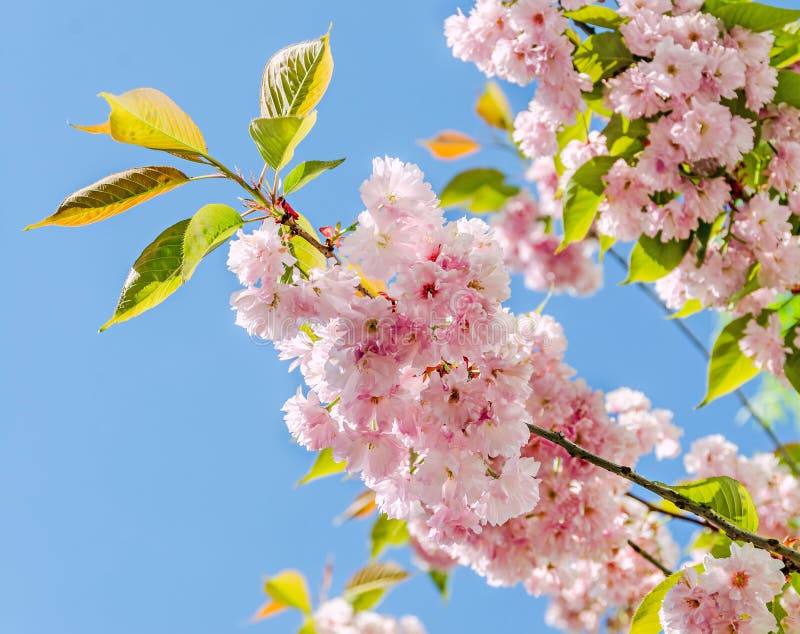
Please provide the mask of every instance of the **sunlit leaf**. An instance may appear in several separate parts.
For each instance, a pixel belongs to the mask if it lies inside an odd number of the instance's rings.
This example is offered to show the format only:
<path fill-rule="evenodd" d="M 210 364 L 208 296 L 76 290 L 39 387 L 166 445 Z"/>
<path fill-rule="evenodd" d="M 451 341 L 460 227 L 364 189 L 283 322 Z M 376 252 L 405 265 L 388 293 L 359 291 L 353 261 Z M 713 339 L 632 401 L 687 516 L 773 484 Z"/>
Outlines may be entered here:
<path fill-rule="evenodd" d="M 183 173 L 175 168 L 163 166 L 150 166 L 131 169 L 108 176 L 68 196 L 58 207 L 54 213 L 38 223 L 27 226 L 25 230 L 49 225 L 68 226 L 81 226 L 104 220 L 127 210 L 158 195 L 188 182 L 189 178 Z"/>
<path fill-rule="evenodd" d="M 691 239 L 662 242 L 659 235 L 653 238 L 642 235 L 631 251 L 628 276 L 623 284 L 635 282 L 653 282 L 663 277 L 680 264 L 691 245 Z"/>
<path fill-rule="evenodd" d="M 725 476 L 719 476 L 695 481 L 681 485 L 669 487 L 685 497 L 695 502 L 708 506 L 725 518 L 745 530 L 754 532 L 758 530 L 759 521 L 758 514 L 751 495 L 744 486 L 735 479 Z"/>
<path fill-rule="evenodd" d="M 307 274 L 312 269 L 325 269 L 327 260 L 326 256 L 304 238 L 300 236 L 293 236 L 290 240 L 290 250 L 298 262 L 298 265 L 303 272 Z M 319 241 L 319 236 L 316 230 L 306 217 L 301 214 L 296 221 L 300 228 L 310 235 L 314 237 Z"/>
<path fill-rule="evenodd" d="M 758 374 L 758 369 L 749 358 L 744 355 L 739 346 L 739 341 L 742 337 L 747 324 L 751 317 L 746 315 L 732 321 L 725 326 L 718 336 L 713 347 L 709 364 L 708 375 L 708 385 L 706 395 L 700 406 L 704 405 L 738 388 Z"/>
<path fill-rule="evenodd" d="M 778 82 L 774 99 L 775 103 L 786 103 L 800 109 L 800 73 L 789 70 L 778 70 Z"/>
<path fill-rule="evenodd" d="M 501 208 L 509 198 L 519 193 L 519 188 L 505 183 L 505 175 L 498 170 L 489 168 L 476 168 L 459 173 L 447 184 L 441 193 L 440 200 L 442 207 L 457 206 L 462 207 L 476 213 L 495 211 Z"/>
<path fill-rule="evenodd" d="M 98 94 L 107 101 L 111 108 L 111 113 L 107 122 L 96 126 L 73 126 L 79 129 L 93 133 L 106 133 L 117 141 L 170 152 L 191 160 L 197 160 L 208 153 L 202 133 L 186 113 L 177 106 L 168 96 L 157 90 L 150 88 L 138 88 L 120 95 L 113 95 L 105 92 Z"/>
<path fill-rule="evenodd" d="M 272 599 L 280 604 L 297 609 L 307 614 L 311 614 L 311 602 L 306 580 L 302 574 L 294 570 L 285 570 L 266 580 L 264 590 Z"/>
<path fill-rule="evenodd" d="M 476 105 L 476 112 L 487 124 L 493 127 L 508 131 L 513 130 L 513 114 L 509 103 L 505 95 L 502 90 L 496 82 L 491 81 L 486 84 L 485 88 Z"/>
<path fill-rule="evenodd" d="M 565 248 L 569 243 L 581 240 L 585 238 L 594 221 L 605 187 L 603 178 L 618 159 L 610 156 L 598 156 L 589 160 L 576 170 L 566 187 L 563 216 L 564 236 L 560 249 Z"/>
<path fill-rule="evenodd" d="M 276 171 L 280 170 L 293 159 L 295 149 L 313 127 L 316 122 L 316 111 L 312 111 L 309 115 L 301 117 L 297 116 L 273 117 L 255 119 L 251 121 L 249 131 L 259 151 L 267 165 Z"/>
<path fill-rule="evenodd" d="M 669 315 L 669 319 L 682 319 L 697 313 L 704 309 L 702 302 L 698 299 L 693 298 L 688 300 L 687 300 L 681 309 L 674 313 Z"/>
<path fill-rule="evenodd" d="M 116 323 L 125 321 L 146 311 L 162 302 L 181 285 L 191 277 L 200 260 L 224 242 L 244 223 L 241 216 L 233 209 L 225 205 L 214 204 L 204 206 L 191 218 L 180 221 L 162 232 L 139 256 L 130 271 L 124 285 L 114 315 L 100 328 L 101 332 Z"/>
<path fill-rule="evenodd" d="M 632 121 L 619 114 L 615 113 L 611 118 L 602 133 L 606 140 L 606 144 L 610 155 L 630 159 L 644 148 L 644 140 L 648 133 L 648 127 L 644 119 L 637 119 Z"/>
<path fill-rule="evenodd" d="M 729 30 L 737 25 L 752 31 L 759 32 L 768 31 L 779 28 L 796 20 L 800 19 L 800 10 L 788 9 L 770 6 L 754 2 L 721 3 L 718 7 L 708 3 L 704 5 L 703 10 L 721 19 Z"/>
<path fill-rule="evenodd" d="M 681 570 L 667 577 L 646 595 L 638 607 L 633 617 L 629 634 L 657 634 L 662 631 L 659 613 L 664 599 L 668 591 L 677 584 L 685 571 Z M 703 566 L 699 564 L 692 567 L 699 573 L 703 571 Z"/>
<path fill-rule="evenodd" d="M 344 598 L 350 602 L 356 611 L 366 610 L 375 606 L 389 589 L 398 583 L 408 578 L 408 573 L 398 564 L 391 562 L 373 562 L 354 574 L 345 587 Z"/>
<path fill-rule="evenodd" d="M 323 97 L 331 78 L 333 70 L 333 63 L 328 34 L 316 40 L 306 41 L 288 46 L 277 52 L 268 62 L 263 72 L 260 99 L 262 117 L 304 116 L 312 111 Z"/>
<path fill-rule="evenodd" d="M 296 483 L 297 486 L 303 485 L 315 480 L 332 475 L 344 472 L 347 464 L 343 461 L 338 463 L 333 457 L 333 452 L 331 448 L 325 448 L 318 453 L 313 464 L 305 476 Z"/>
<path fill-rule="evenodd" d="M 621 35 L 614 31 L 606 31 L 589 36 L 578 46 L 573 54 L 573 59 L 575 66 L 579 71 L 588 75 L 593 82 L 611 77 L 625 69 L 634 62 L 633 56 L 627 48 Z"/>
<path fill-rule="evenodd" d="M 284 178 L 283 190 L 285 196 L 300 189 L 326 171 L 334 169 L 344 162 L 344 158 L 336 160 L 328 161 L 309 161 L 303 162 L 294 167 Z"/>
<path fill-rule="evenodd" d="M 616 12 L 612 8 L 593 5 L 583 7 L 577 10 L 564 12 L 564 16 L 581 23 L 593 25 L 611 29 L 616 29 L 623 23 L 624 19 Z"/>
<path fill-rule="evenodd" d="M 409 534 L 405 520 L 389 518 L 384 513 L 380 513 L 373 526 L 370 534 L 371 548 L 371 557 L 376 558 L 387 548 L 391 546 L 399 546 L 408 542 Z"/>
<path fill-rule="evenodd" d="M 463 133 L 451 130 L 445 130 L 430 139 L 420 141 L 421 144 L 428 149 L 435 158 L 446 160 L 453 160 L 462 158 L 478 151 L 481 147 L 474 139 Z"/>

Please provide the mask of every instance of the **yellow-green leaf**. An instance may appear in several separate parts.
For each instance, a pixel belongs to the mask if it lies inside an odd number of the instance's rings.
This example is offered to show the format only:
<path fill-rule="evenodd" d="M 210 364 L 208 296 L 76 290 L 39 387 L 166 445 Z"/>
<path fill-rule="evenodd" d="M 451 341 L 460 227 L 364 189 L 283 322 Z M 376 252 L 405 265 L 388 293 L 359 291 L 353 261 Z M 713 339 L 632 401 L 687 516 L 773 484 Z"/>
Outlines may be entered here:
<path fill-rule="evenodd" d="M 299 164 L 292 169 L 285 177 L 283 190 L 284 196 L 294 192 L 300 189 L 312 180 L 316 178 L 325 171 L 334 169 L 344 162 L 344 158 L 336 160 L 328 161 L 307 161 Z"/>
<path fill-rule="evenodd" d="M 298 262 L 298 265 L 303 272 L 307 274 L 311 270 L 316 268 L 321 269 L 326 268 L 327 257 L 324 255 L 304 238 L 300 236 L 293 236 L 290 240 L 290 250 Z M 319 236 L 313 226 L 306 217 L 300 214 L 296 222 L 304 231 L 314 237 L 319 241 Z"/>
<path fill-rule="evenodd" d="M 185 174 L 173 167 L 161 166 L 149 166 L 123 171 L 106 177 L 70 195 L 61 203 L 53 214 L 39 222 L 28 226 L 25 230 L 49 225 L 68 226 L 81 226 L 100 221 L 121 213 L 134 206 L 181 185 L 189 180 Z"/>
<path fill-rule="evenodd" d="M 373 525 L 370 535 L 371 547 L 371 558 L 377 558 L 388 546 L 399 546 L 408 542 L 409 538 L 409 534 L 406 522 L 404 520 L 388 518 L 385 513 L 381 513 L 376 521 Z"/>
<path fill-rule="evenodd" d="M 496 82 L 489 81 L 486 86 L 476 105 L 476 113 L 489 125 L 503 130 L 510 131 L 513 129 L 513 114 L 509 103 L 505 95 L 502 90 Z"/>
<path fill-rule="evenodd" d="M 681 309 L 674 313 L 668 316 L 669 319 L 682 319 L 692 315 L 701 311 L 705 308 L 699 299 L 692 298 L 687 300 Z"/>
<path fill-rule="evenodd" d="M 79 129 L 93 133 L 107 133 L 116 141 L 169 152 L 194 161 L 207 154 L 207 148 L 202 134 L 191 118 L 166 95 L 158 90 L 150 88 L 138 88 L 120 95 L 113 95 L 105 92 L 98 94 L 107 101 L 111 108 L 111 113 L 107 122 L 96 126 L 73 126 Z"/>
<path fill-rule="evenodd" d="M 659 612 L 667 592 L 676 585 L 685 572 L 681 570 L 667 577 L 646 595 L 638 607 L 633 617 L 629 634 L 657 634 L 662 631 Z M 700 573 L 703 569 L 702 563 L 692 567 Z"/>
<path fill-rule="evenodd" d="M 388 589 L 409 577 L 408 573 L 398 564 L 391 562 L 373 562 L 354 574 L 345 587 L 344 598 L 351 602 L 355 610 L 366 610 L 375 606 L 382 598 Z"/>
<path fill-rule="evenodd" d="M 759 521 L 758 514 L 751 495 L 747 489 L 735 479 L 725 476 L 718 476 L 669 487 L 695 502 L 706 505 L 744 530 L 754 532 L 758 531 Z"/>
<path fill-rule="evenodd" d="M 285 570 L 266 580 L 264 588 L 266 594 L 280 604 L 298 609 L 307 614 L 311 614 L 311 603 L 310 596 L 305 578 L 302 574 L 294 570 Z"/>
<path fill-rule="evenodd" d="M 344 472 L 346 468 L 346 462 L 337 462 L 333 456 L 333 452 L 331 448 L 325 448 L 319 452 L 313 464 L 305 476 L 296 483 L 297 487 L 317 479 Z"/>
<path fill-rule="evenodd" d="M 662 243 L 660 232 L 656 237 L 650 237 L 643 234 L 633 248 L 630 255 L 628 278 L 622 284 L 628 284 L 634 282 L 653 282 L 665 276 L 680 264 L 691 245 L 691 240 L 670 240 Z"/>
<path fill-rule="evenodd" d="M 700 406 L 704 406 L 710 402 L 738 388 L 758 374 L 758 369 L 748 357 L 744 355 L 739 346 L 739 342 L 750 319 L 751 315 L 746 315 L 728 323 L 718 336 L 712 350 L 708 371 L 708 383 L 706 395 Z"/>
<path fill-rule="evenodd" d="M 159 304 L 190 278 L 201 259 L 220 245 L 244 223 L 241 216 L 233 209 L 225 205 L 213 204 L 204 206 L 191 218 L 180 221 L 163 231 L 139 256 L 132 267 L 124 284 L 114 315 L 100 328 L 101 332 L 116 323 L 125 321 L 142 313 Z"/>
<path fill-rule="evenodd" d="M 292 160 L 296 148 L 316 123 L 316 110 L 307 116 L 291 116 L 254 119 L 250 125 L 250 134 L 265 162 L 275 171 L 279 171 Z"/>
<path fill-rule="evenodd" d="M 263 73 L 262 79 L 260 105 L 262 117 L 304 116 L 313 110 L 325 93 L 333 72 L 333 61 L 329 41 L 329 33 L 318 39 L 291 45 L 277 52 L 268 62 Z"/>

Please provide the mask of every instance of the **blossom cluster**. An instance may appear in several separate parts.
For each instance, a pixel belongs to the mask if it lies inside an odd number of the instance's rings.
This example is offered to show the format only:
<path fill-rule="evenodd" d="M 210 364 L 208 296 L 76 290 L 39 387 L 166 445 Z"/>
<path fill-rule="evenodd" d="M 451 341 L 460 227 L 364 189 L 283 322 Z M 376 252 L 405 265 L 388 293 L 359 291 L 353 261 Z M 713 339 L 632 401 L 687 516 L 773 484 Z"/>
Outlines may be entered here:
<path fill-rule="evenodd" d="M 666 634 L 729 632 L 739 632 L 743 634 L 760 634 L 776 630 L 778 624 L 774 616 L 767 608 L 766 604 L 772 601 L 781 590 L 785 582 L 781 562 L 771 557 L 768 552 L 756 548 L 751 544 L 739 545 L 732 543 L 729 557 L 723 558 L 705 557 L 701 573 L 695 568 L 686 568 L 675 586 L 666 593 L 660 612 L 660 620 Z"/>
<path fill-rule="evenodd" d="M 318 634 L 425 634 L 425 629 L 421 622 L 414 616 L 404 616 L 399 619 L 394 618 L 369 611 L 361 611 L 355 612 L 351 604 L 344 599 L 338 598 L 324 602 L 313 614 L 314 631 Z"/>
<path fill-rule="evenodd" d="M 594 257 L 597 250 L 597 240 L 590 239 L 570 244 L 565 249 L 558 251 L 560 238 L 550 230 L 554 222 L 560 220 L 562 211 L 561 201 L 555 195 L 558 184 L 558 178 L 551 159 L 543 158 L 534 167 L 537 171 L 537 186 L 538 200 L 525 190 L 507 201 L 502 210 L 492 215 L 489 222 L 495 231 L 495 237 L 503 252 L 505 265 L 513 271 L 523 272 L 525 287 L 535 291 L 565 292 L 574 295 L 588 295 L 598 290 L 602 284 L 602 272 Z"/>
<path fill-rule="evenodd" d="M 514 138 L 528 156 L 553 155 L 558 149 L 556 134 L 560 126 L 573 124 L 582 101 L 582 90 L 591 91 L 591 82 L 587 76 L 577 72 L 573 66 L 572 57 L 575 45 L 565 34 L 568 22 L 556 5 L 548 0 L 522 0 L 512 3 L 506 3 L 499 0 L 479 0 L 467 16 L 459 13 L 446 19 L 445 30 L 448 44 L 456 57 L 476 64 L 481 71 L 523 86 L 536 80 L 537 91 L 526 112 L 516 118 Z M 567 9 L 576 9 L 591 3 L 586 0 L 568 0 L 560 4 Z"/>
<path fill-rule="evenodd" d="M 625 388 L 604 396 L 590 389 L 563 360 L 567 339 L 554 319 L 538 315 L 515 316 L 501 305 L 510 293 L 503 255 L 490 227 L 479 219 L 445 222 L 437 199 L 417 167 L 392 159 L 375 159 L 373 175 L 360 188 L 365 208 L 354 231 L 344 237 L 339 253 L 344 265 L 300 271 L 279 225 L 269 220 L 251 234 L 240 234 L 230 248 L 229 265 L 246 287 L 231 298 L 239 323 L 254 335 L 273 340 L 282 357 L 299 367 L 309 391 L 296 393 L 284 406 L 286 423 L 295 440 L 312 451 L 328 449 L 375 492 L 378 506 L 387 516 L 407 521 L 419 557 L 432 563 L 454 561 L 472 567 L 494 584 L 524 583 L 531 592 L 554 596 L 553 622 L 571 627 L 579 621 L 596 624 L 610 608 L 630 612 L 644 593 L 658 581 L 658 571 L 628 549 L 627 539 L 646 545 L 672 563 L 676 549 L 664 528 L 650 521 L 625 495 L 628 483 L 602 470 L 568 456 L 563 449 L 529 432 L 529 423 L 556 430 L 607 459 L 631 465 L 654 448 L 659 457 L 677 455 L 679 434 L 668 411 L 653 409 L 643 394 Z M 606 581 L 603 592 L 585 585 L 587 569 Z"/>
<path fill-rule="evenodd" d="M 546 0 L 519 0 L 513 3 L 480 0 L 466 17 L 460 13 L 447 19 L 444 32 L 456 58 L 474 62 L 483 72 L 523 85 L 536 81 L 536 91 L 528 110 L 516 116 L 514 138 L 523 153 L 536 160 L 558 154 L 566 167 L 571 158 L 573 170 L 596 155 L 616 156 L 603 178 L 604 191 L 593 231 L 610 239 L 630 241 L 645 237 L 665 243 L 681 243 L 684 256 L 678 267 L 657 282 L 657 290 L 669 308 L 679 310 L 688 302 L 754 317 L 742 349 L 761 368 L 783 378 L 785 358 L 792 348 L 781 343 L 784 333 L 762 312 L 784 294 L 800 287 L 800 241 L 796 219 L 800 209 L 800 109 L 776 101 L 777 70 L 769 64 L 775 36 L 769 31 L 757 32 L 726 23 L 705 11 L 698 0 L 619 0 L 620 25 L 603 36 L 614 37 L 630 56 L 594 84 L 577 70 L 575 37 L 560 6 Z M 538 267 L 540 252 L 558 244 L 529 231 L 528 247 L 511 240 L 517 263 L 535 289 L 554 273 Z M 594 130 L 587 139 L 559 146 L 558 133 L 572 125 L 592 93 L 594 99 L 602 91 L 603 108 L 593 107 L 595 121 L 611 120 L 602 133 Z M 499 223 L 511 229 L 524 229 L 518 218 L 509 214 Z M 625 148 L 612 151 L 621 127 L 628 130 Z M 560 190 L 564 192 L 571 170 L 561 175 Z M 566 11 L 587 3 L 560 3 Z"/>

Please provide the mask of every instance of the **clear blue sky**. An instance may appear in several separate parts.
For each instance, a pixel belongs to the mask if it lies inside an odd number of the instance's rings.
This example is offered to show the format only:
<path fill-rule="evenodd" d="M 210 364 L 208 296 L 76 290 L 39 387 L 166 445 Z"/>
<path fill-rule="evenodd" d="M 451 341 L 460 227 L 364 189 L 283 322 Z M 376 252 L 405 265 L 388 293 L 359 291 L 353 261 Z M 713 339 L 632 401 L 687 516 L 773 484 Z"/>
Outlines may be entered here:
<path fill-rule="evenodd" d="M 169 157 L 74 131 L 64 122 L 99 123 L 107 108 L 94 94 L 149 85 L 165 91 L 192 115 L 217 158 L 251 172 L 261 167 L 246 126 L 257 113 L 260 72 L 269 55 L 285 44 L 321 35 L 333 20 L 334 80 L 319 110 L 318 125 L 301 149 L 301 158 L 330 159 L 347 156 L 347 163 L 299 193 L 292 203 L 320 225 L 353 218 L 359 210 L 358 185 L 368 175 L 372 156 L 389 154 L 420 163 L 437 189 L 461 166 L 434 162 L 415 141 L 446 127 L 485 134 L 471 108 L 485 81 L 474 68 L 452 58 L 442 38 L 442 20 L 459 6 L 454 0 L 391 2 L 140 2 L 129 4 L 77 1 L 14 3 L 4 8 L 0 47 L 6 89 L 1 118 L 4 210 L 0 218 L 0 267 L 3 291 L 0 450 L 0 632 L 11 634 L 214 634 L 292 631 L 294 616 L 246 628 L 245 621 L 262 600 L 260 577 L 290 566 L 306 571 L 316 587 L 326 558 L 335 557 L 335 590 L 366 560 L 366 524 L 331 525 L 359 488 L 356 482 L 325 481 L 297 490 L 292 485 L 308 466 L 311 456 L 291 443 L 278 409 L 297 384 L 269 347 L 256 345 L 234 323 L 227 301 L 237 282 L 225 268 L 225 248 L 204 261 L 191 283 L 156 310 L 100 335 L 96 329 L 111 314 L 125 273 L 139 252 L 159 231 L 209 202 L 235 203 L 236 189 L 217 180 L 194 183 L 111 220 L 83 229 L 48 228 L 23 234 L 20 228 L 51 213 L 63 196 L 109 173 L 139 165 L 173 163 Z M 547 308 L 562 322 L 570 341 L 569 360 L 593 386 L 607 390 L 625 384 L 645 391 L 657 406 L 672 408 L 689 439 L 723 429 L 751 449 L 767 447 L 761 434 L 748 426 L 733 430 L 737 404 L 730 398 L 695 412 L 704 388 L 704 364 L 675 329 L 635 288 L 620 288 L 621 270 L 609 261 L 605 289 L 590 301 L 556 297 Z M 444 607 L 423 576 L 398 588 L 382 606 L 387 613 L 417 612 L 432 633 L 488 631 L 500 622 L 521 624 L 518 631 L 540 632 L 544 604 L 518 589 L 490 589 L 470 571 L 456 572 L 453 599 Z M 649 475 L 669 481 L 682 473 L 678 461 L 640 465 Z M 516 283 L 512 308 L 527 311 L 542 300 Z M 498 164 L 508 159 L 496 151 L 466 160 L 465 165 Z M 702 315 L 690 323 L 707 338 L 713 321 Z M 525 91 L 512 91 L 516 107 L 525 106 Z"/>

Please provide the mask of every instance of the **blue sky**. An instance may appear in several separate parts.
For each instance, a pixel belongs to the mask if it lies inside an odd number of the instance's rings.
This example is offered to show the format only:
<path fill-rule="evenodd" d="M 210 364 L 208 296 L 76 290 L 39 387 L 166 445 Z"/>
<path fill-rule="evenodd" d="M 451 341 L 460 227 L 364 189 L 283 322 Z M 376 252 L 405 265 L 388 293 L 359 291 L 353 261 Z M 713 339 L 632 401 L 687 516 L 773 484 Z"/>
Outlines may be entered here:
<path fill-rule="evenodd" d="M 358 186 L 369 173 L 371 157 L 388 154 L 419 163 L 437 189 L 463 165 L 435 163 L 416 141 L 447 127 L 485 135 L 472 106 L 485 81 L 473 67 L 452 59 L 441 34 L 443 19 L 459 5 L 449 0 L 394 2 L 138 2 L 132 6 L 79 0 L 66 3 L 29 1 L 5 7 L 0 52 L 7 87 L 2 116 L 4 212 L 0 217 L 0 266 L 5 308 L 0 314 L 3 347 L 0 455 L 0 631 L 12 634 L 214 634 L 291 631 L 294 616 L 250 627 L 245 620 L 261 602 L 260 577 L 290 566 L 305 571 L 317 587 L 326 559 L 334 557 L 334 591 L 367 559 L 366 523 L 333 527 L 332 520 L 359 490 L 358 483 L 329 480 L 294 489 L 312 457 L 290 442 L 279 409 L 298 384 L 268 346 L 256 345 L 234 324 L 227 297 L 237 287 L 221 248 L 201 265 L 191 283 L 154 311 L 99 335 L 96 328 L 110 316 L 127 270 L 142 248 L 163 229 L 209 202 L 236 203 L 237 189 L 218 180 L 193 183 L 112 220 L 82 229 L 47 228 L 23 234 L 20 228 L 51 213 L 65 195 L 111 172 L 146 164 L 176 164 L 170 157 L 75 131 L 64 122 L 97 123 L 105 119 L 106 105 L 93 95 L 151 85 L 171 95 L 201 126 L 213 155 L 248 172 L 260 170 L 259 157 L 247 133 L 248 120 L 257 115 L 260 72 L 268 57 L 283 45 L 321 35 L 333 20 L 334 81 L 320 107 L 317 126 L 298 152 L 301 159 L 348 158 L 345 164 L 297 194 L 292 204 L 319 225 L 353 218 L 360 209 Z M 730 397 L 697 412 L 706 374 L 700 357 L 636 288 L 620 287 L 621 269 L 608 261 L 605 289 L 592 299 L 553 298 L 547 309 L 562 322 L 570 342 L 568 359 L 594 387 L 607 390 L 624 384 L 645 391 L 657 406 L 670 408 L 690 439 L 723 429 L 750 450 L 768 447 L 760 431 L 732 423 L 738 406 Z M 387 613 L 417 612 L 432 633 L 485 631 L 502 619 L 539 633 L 544 604 L 518 589 L 491 589 L 468 570 L 455 573 L 453 598 L 445 607 L 423 576 L 400 586 L 382 606 Z M 680 464 L 645 461 L 641 469 L 657 479 L 679 478 Z M 516 281 L 512 308 L 524 312 L 542 301 Z M 495 149 L 464 161 L 464 166 L 507 164 L 507 156 Z M 689 321 L 706 339 L 713 319 L 702 315 Z M 527 92 L 512 90 L 515 107 L 524 107 Z"/>

